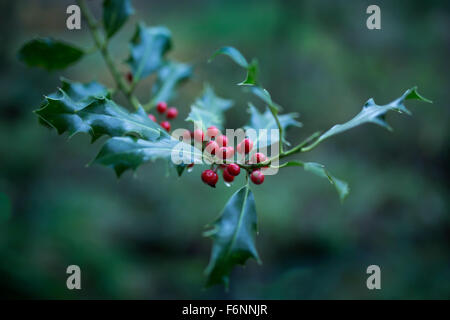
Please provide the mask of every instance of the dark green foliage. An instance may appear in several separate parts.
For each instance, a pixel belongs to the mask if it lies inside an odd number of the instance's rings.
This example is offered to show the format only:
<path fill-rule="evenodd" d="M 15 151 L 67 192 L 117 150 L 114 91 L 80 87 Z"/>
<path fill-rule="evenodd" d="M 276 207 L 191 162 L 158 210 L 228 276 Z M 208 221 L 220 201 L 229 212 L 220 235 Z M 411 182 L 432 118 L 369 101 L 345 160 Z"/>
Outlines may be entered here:
<path fill-rule="evenodd" d="M 39 38 L 30 41 L 23 45 L 18 54 L 19 59 L 27 65 L 31 67 L 40 67 L 50 71 L 55 70 L 63 69 L 76 62 L 82 58 L 84 54 L 83 50 L 80 49 L 75 46 L 62 41 L 56 40 L 49 38 Z"/>
<path fill-rule="evenodd" d="M 224 128 L 224 112 L 230 108 L 234 103 L 230 100 L 229 100 L 218 97 L 210 86 L 206 85 L 200 98 L 197 99 L 191 107 L 191 111 L 185 121 L 192 121 L 204 131 L 210 126 L 215 126 L 221 130 L 225 129 Z"/>
<path fill-rule="evenodd" d="M 158 102 L 163 101 L 170 101 L 174 97 L 177 87 L 184 81 L 190 78 L 192 74 L 192 67 L 188 64 L 172 61 L 168 61 L 158 70 L 157 77 L 156 81 L 152 88 L 152 98 L 150 104 L 151 106 L 155 106 Z"/>
<path fill-rule="evenodd" d="M 130 15 L 134 14 L 134 10 L 131 4 L 130 0 L 105 0 L 103 3 L 103 22 L 107 37 L 112 37 L 125 23 L 128 19 Z"/>
<path fill-rule="evenodd" d="M 244 265 L 248 258 L 253 258 L 260 262 L 260 260 L 254 242 L 254 236 L 257 230 L 257 217 L 254 198 L 248 184 L 239 189 L 230 199 L 223 210 L 220 216 L 213 224 L 211 230 L 205 232 L 205 236 L 211 237 L 214 241 L 209 264 L 206 269 L 206 273 L 208 277 L 207 285 L 223 284 L 228 288 L 229 279 L 229 275 L 235 264 Z"/>
<path fill-rule="evenodd" d="M 203 161 L 202 151 L 188 144 L 181 143 L 149 118 L 143 107 L 133 93 L 135 85 L 142 79 L 156 73 L 156 80 L 152 88 L 152 97 L 145 107 L 149 109 L 161 101 L 168 101 L 174 97 L 176 88 L 193 74 L 190 65 L 167 59 L 166 55 L 172 46 L 171 32 L 164 26 L 148 27 L 143 23 L 138 24 L 130 44 L 130 55 L 127 61 L 133 74 L 133 81 L 125 84 L 108 53 L 108 40 L 122 27 L 134 11 L 129 0 L 105 0 L 103 4 L 103 24 L 105 36 L 100 36 L 95 21 L 88 21 L 97 46 L 111 71 L 118 88 L 136 109 L 133 113 L 113 102 L 112 90 L 95 81 L 85 84 L 62 79 L 62 85 L 58 91 L 47 96 L 39 109 L 35 111 L 41 123 L 56 130 L 61 134 L 66 132 L 71 136 L 80 132 L 89 134 L 93 141 L 102 136 L 107 136 L 106 141 L 93 162 L 112 168 L 119 177 L 127 170 L 135 170 L 144 163 L 158 159 L 170 160 L 176 147 L 181 147 L 184 151 L 181 164 L 174 165 L 180 177 L 188 163 Z M 289 145 L 285 139 L 285 132 L 290 127 L 302 127 L 296 119 L 297 113 L 279 114 L 281 107 L 273 101 L 269 92 L 261 86 L 258 77 L 258 64 L 255 58 L 250 62 L 234 47 L 222 47 L 212 57 L 225 54 L 246 71 L 245 81 L 238 83 L 266 104 L 264 114 L 250 103 L 250 119 L 245 129 L 278 129 L 282 132 L 279 158 L 310 150 L 329 137 L 369 122 L 391 129 L 385 119 L 388 111 L 411 114 L 404 104 L 405 100 L 412 99 L 430 102 L 419 94 L 415 88 L 409 89 L 399 98 L 386 105 L 377 105 L 372 98 L 364 106 L 360 113 L 346 123 L 336 125 L 306 144 L 299 144 L 286 152 L 283 145 Z M 208 277 L 206 285 L 223 284 L 228 287 L 230 273 L 235 265 L 243 265 L 249 257 L 260 261 L 254 242 L 257 217 L 254 197 L 247 183 L 231 197 L 220 216 L 205 234 L 214 240 L 210 261 L 206 271 Z M 62 69 L 79 60 L 85 54 L 82 50 L 66 43 L 50 39 L 36 39 L 25 44 L 19 52 L 19 58 L 29 66 L 38 66 L 49 70 Z M 217 96 L 210 86 L 206 85 L 201 95 L 192 105 L 186 121 L 193 123 L 204 131 L 212 125 L 223 131 L 225 127 L 225 112 L 233 105 L 232 101 Z M 281 164 L 278 168 L 299 166 L 312 173 L 328 180 L 335 187 L 342 201 L 349 192 L 348 184 L 330 174 L 323 165 L 313 162 L 290 161 Z M 269 140 L 263 145 L 258 137 L 254 146 L 264 147 L 280 142 Z M 243 166 L 247 176 L 255 167 Z M 7 202 L 1 197 L 2 210 Z"/>
<path fill-rule="evenodd" d="M 143 23 L 139 23 L 136 28 L 135 34 L 131 40 L 130 49 L 130 56 L 127 61 L 132 70 L 135 82 L 146 77 L 157 70 L 163 65 L 165 53 L 171 48 L 171 32 L 165 27 L 160 26 L 156 27 L 148 27 Z"/>

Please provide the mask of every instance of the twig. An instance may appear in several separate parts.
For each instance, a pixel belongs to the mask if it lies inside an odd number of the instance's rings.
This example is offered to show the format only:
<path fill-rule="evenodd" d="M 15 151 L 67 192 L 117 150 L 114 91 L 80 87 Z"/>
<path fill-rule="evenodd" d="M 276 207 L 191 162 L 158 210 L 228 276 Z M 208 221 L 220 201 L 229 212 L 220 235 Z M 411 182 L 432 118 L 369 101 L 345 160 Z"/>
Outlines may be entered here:
<path fill-rule="evenodd" d="M 81 11 L 85 18 L 87 22 L 90 31 L 94 40 L 96 46 L 101 53 L 103 58 L 115 81 L 118 88 L 126 97 L 130 103 L 134 108 L 138 109 L 141 105 L 137 98 L 132 93 L 132 88 L 126 83 L 124 79 L 120 73 L 117 69 L 113 59 L 108 49 L 108 39 L 103 40 L 99 29 L 99 25 L 89 9 L 87 5 L 85 0 L 77 0 L 80 7 Z"/>

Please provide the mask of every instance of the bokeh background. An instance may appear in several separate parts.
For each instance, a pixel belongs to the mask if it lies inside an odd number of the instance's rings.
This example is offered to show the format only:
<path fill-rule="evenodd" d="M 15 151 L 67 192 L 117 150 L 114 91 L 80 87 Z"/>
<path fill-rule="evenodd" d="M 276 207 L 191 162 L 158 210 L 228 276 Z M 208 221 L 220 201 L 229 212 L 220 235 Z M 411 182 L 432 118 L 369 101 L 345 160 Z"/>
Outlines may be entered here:
<path fill-rule="evenodd" d="M 118 181 L 112 170 L 98 166 L 85 166 L 96 154 L 103 141 L 91 145 L 87 136 L 79 135 L 69 139 L 39 125 L 32 111 L 39 105 L 43 94 L 53 92 L 59 84 L 59 76 L 80 81 L 100 80 L 111 86 L 113 82 L 98 53 L 84 58 L 82 62 L 60 73 L 27 68 L 16 60 L 16 52 L 25 41 L 35 36 L 52 36 L 90 48 L 92 42 L 85 22 L 80 31 L 70 31 L 65 28 L 66 7 L 75 1 L 21 0 L 0 2 L 0 295 L 4 298 L 46 298 L 229 299 L 383 299 L 450 298 L 449 135 L 450 6 L 448 1 L 376 1 L 381 8 L 382 30 L 370 31 L 366 27 L 368 1 L 224 1 L 210 0 L 132 1 L 137 13 L 110 44 L 122 71 L 126 72 L 127 43 L 138 20 L 143 19 L 150 25 L 164 24 L 171 29 L 175 46 L 169 56 L 194 64 L 196 76 L 181 89 L 173 104 L 181 110 L 176 124 L 181 127 L 191 104 L 207 80 L 221 96 L 234 99 L 237 105 L 227 113 L 227 126 L 233 128 L 243 126 L 248 118 L 246 107 L 249 96 L 234 85 L 243 79 L 243 72 L 225 57 L 209 65 L 206 60 L 218 48 L 225 45 L 236 46 L 248 57 L 258 57 L 262 83 L 286 112 L 299 111 L 304 127 L 289 131 L 289 140 L 298 141 L 315 131 L 351 119 L 370 96 L 383 105 L 399 96 L 408 88 L 417 85 L 423 94 L 435 102 L 431 105 L 413 101 L 407 104 L 414 116 L 390 114 L 388 120 L 394 128 L 393 133 L 369 124 L 330 139 L 312 152 L 297 158 L 323 163 L 336 176 L 350 182 L 351 192 L 344 204 L 340 203 L 333 187 L 324 180 L 296 168 L 287 168 L 254 189 L 259 217 L 259 234 L 255 240 L 264 265 L 259 266 L 253 261 L 233 272 L 229 292 L 217 287 L 205 290 L 203 271 L 208 261 L 211 241 L 201 236 L 205 224 L 213 221 L 242 180 L 242 174 L 232 188 L 221 185 L 214 191 L 200 182 L 200 167 L 179 179 L 173 172 L 167 175 L 166 162 L 160 161 L 141 167 L 134 176 L 128 172 Z M 372 264 L 380 265 L 382 272 L 382 290 L 369 291 L 366 287 L 366 267 Z M 82 272 L 82 291 L 66 289 L 66 267 L 71 264 L 80 265 Z M 137 91 L 142 100 L 148 100 L 151 78 L 141 84 Z M 88 1 L 98 18 L 101 0 Z"/>

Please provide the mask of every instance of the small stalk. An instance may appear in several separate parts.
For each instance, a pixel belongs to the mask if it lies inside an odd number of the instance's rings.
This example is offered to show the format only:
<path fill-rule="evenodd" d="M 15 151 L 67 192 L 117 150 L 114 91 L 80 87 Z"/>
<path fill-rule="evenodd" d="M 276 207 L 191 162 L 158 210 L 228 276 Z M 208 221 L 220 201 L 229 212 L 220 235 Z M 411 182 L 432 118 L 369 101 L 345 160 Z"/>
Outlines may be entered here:
<path fill-rule="evenodd" d="M 283 130 L 277 114 L 278 112 L 275 106 L 273 105 L 269 105 L 269 109 L 277 125 L 279 132 L 279 155 L 281 156 L 283 153 Z"/>
<path fill-rule="evenodd" d="M 307 147 L 304 147 L 319 137 L 320 137 L 321 133 L 320 131 L 317 131 L 307 138 L 302 142 L 296 146 L 287 151 L 283 154 L 280 155 L 280 158 L 282 158 L 296 153 L 309 151 L 317 145 L 318 145 L 319 141 L 320 140 L 316 140 L 313 144 Z"/>
<path fill-rule="evenodd" d="M 77 0 L 80 7 L 80 9 L 86 20 L 96 46 L 101 53 L 102 56 L 115 81 L 117 86 L 121 92 L 125 95 L 131 105 L 137 110 L 141 105 L 138 99 L 132 93 L 132 88 L 128 86 L 124 79 L 118 70 L 110 53 L 108 49 L 108 40 L 104 40 L 99 29 L 99 25 L 89 9 L 87 5 L 85 0 Z"/>

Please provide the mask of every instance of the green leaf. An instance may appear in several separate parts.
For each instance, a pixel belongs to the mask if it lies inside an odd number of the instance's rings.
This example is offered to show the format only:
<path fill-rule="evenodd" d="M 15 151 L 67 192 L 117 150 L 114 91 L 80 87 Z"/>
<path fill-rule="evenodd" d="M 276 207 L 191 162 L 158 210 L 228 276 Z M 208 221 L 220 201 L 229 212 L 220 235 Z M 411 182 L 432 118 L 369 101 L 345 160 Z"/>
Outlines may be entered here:
<path fill-rule="evenodd" d="M 54 70 L 63 69 L 76 62 L 82 58 L 84 54 L 83 50 L 65 42 L 48 38 L 38 38 L 33 40 L 32 40 L 23 45 L 18 54 L 18 58 L 27 65 L 31 67 L 41 67 L 49 71 Z"/>
<path fill-rule="evenodd" d="M 229 57 L 237 64 L 241 67 L 247 70 L 246 79 L 237 85 L 258 85 L 258 78 L 257 80 L 258 73 L 258 64 L 256 60 L 254 60 L 249 64 L 245 58 L 238 50 L 233 47 L 223 47 L 219 49 L 210 57 L 209 62 L 211 62 L 216 56 L 221 55 L 225 55 Z"/>
<path fill-rule="evenodd" d="M 272 141 L 270 135 L 270 129 L 279 129 L 274 118 L 269 109 L 267 107 L 264 113 L 260 113 L 257 108 L 250 103 L 249 106 L 249 112 L 251 115 L 249 124 L 245 126 L 245 129 L 253 129 L 257 130 L 257 134 L 259 129 L 265 129 L 269 130 L 266 136 L 268 138 L 260 140 L 260 137 L 257 138 L 257 145 L 261 148 L 275 143 L 278 141 Z M 284 136 L 285 136 L 286 129 L 293 126 L 301 128 L 302 124 L 294 119 L 298 117 L 298 113 L 289 113 L 287 114 L 278 115 L 279 121 L 283 130 L 283 136 L 282 138 L 284 143 L 287 143 Z"/>
<path fill-rule="evenodd" d="M 138 166 L 146 162 L 158 159 L 163 159 L 170 160 L 175 147 L 180 146 L 184 149 L 182 160 L 186 163 L 190 163 L 194 161 L 201 161 L 202 157 L 202 151 L 195 148 L 190 145 L 181 142 L 173 138 L 169 135 L 165 135 L 153 141 L 149 141 L 132 137 L 114 137 L 108 140 L 103 146 L 93 163 L 101 164 L 113 168 L 119 178 L 126 170 L 136 170 Z"/>
<path fill-rule="evenodd" d="M 349 193 L 349 188 L 348 183 L 333 176 L 327 171 L 324 165 L 318 163 L 312 162 L 290 161 L 281 165 L 280 168 L 283 167 L 299 166 L 304 168 L 305 170 L 310 172 L 320 177 L 325 178 L 335 187 L 341 201 L 343 201 Z"/>
<path fill-rule="evenodd" d="M 411 100 L 409 99 L 416 100 L 420 100 L 429 103 L 433 103 L 432 101 L 426 98 L 419 94 L 417 90 L 417 86 L 414 87 L 406 91 L 405 94 L 407 93 L 405 100 Z M 408 92 L 409 90 L 409 94 Z"/>
<path fill-rule="evenodd" d="M 260 260 L 254 242 L 254 235 L 257 230 L 257 217 L 254 198 L 248 184 L 237 191 L 230 199 L 226 205 L 219 218 L 214 222 L 212 230 L 205 232 L 205 236 L 210 236 L 214 240 L 209 264 L 206 269 L 207 278 L 207 286 L 218 284 L 222 284 L 228 286 L 230 272 L 235 265 L 243 265 L 249 257 L 255 258 L 260 264 Z"/>
<path fill-rule="evenodd" d="M 65 78 L 61 78 L 61 88 L 70 98 L 76 102 L 82 103 L 86 105 L 90 103 L 97 97 L 109 97 L 110 93 L 108 89 L 104 86 L 96 81 L 92 81 L 87 83 L 76 82 Z M 62 95 L 61 91 L 57 92 L 49 95 L 49 97 L 56 98 Z"/>
<path fill-rule="evenodd" d="M 415 99 L 430 103 L 431 101 L 421 96 L 417 91 L 417 86 L 407 90 L 402 96 L 386 105 L 377 105 L 372 98 L 367 101 L 358 115 L 349 121 L 343 124 L 337 124 L 320 136 L 314 144 L 316 144 L 332 136 L 343 132 L 365 123 L 373 123 L 381 126 L 391 131 L 392 129 L 385 120 L 386 114 L 389 111 L 395 111 L 399 113 L 405 113 L 409 115 L 412 113 L 404 106 L 404 101 L 410 99 Z"/>
<path fill-rule="evenodd" d="M 131 41 L 130 50 L 130 56 L 127 61 L 131 67 L 135 81 L 137 81 L 149 75 L 161 67 L 164 61 L 164 55 L 171 47 L 171 32 L 166 28 L 161 26 L 155 27 L 147 27 L 142 23 L 138 24 L 134 35 Z"/>
<path fill-rule="evenodd" d="M 192 67 L 187 64 L 172 61 L 168 62 L 159 69 L 156 81 L 152 89 L 152 98 L 150 104 L 151 106 L 155 106 L 158 102 L 163 101 L 167 102 L 171 100 L 174 96 L 176 87 L 181 83 L 189 78 L 192 74 Z"/>
<path fill-rule="evenodd" d="M 181 177 L 185 170 L 186 170 L 187 166 L 187 164 L 180 164 L 178 165 L 174 165 L 175 168 L 179 177 Z"/>
<path fill-rule="evenodd" d="M 223 47 L 219 49 L 210 57 L 209 62 L 211 62 L 216 56 L 221 55 L 225 55 L 229 57 L 236 63 L 240 66 L 246 69 L 250 66 L 249 65 L 247 61 L 243 55 L 236 49 L 234 47 L 226 46 L 228 47 Z"/>
<path fill-rule="evenodd" d="M 274 108 L 277 111 L 281 110 L 282 108 L 272 100 L 270 93 L 265 89 L 257 86 L 252 86 L 250 89 L 250 90 L 253 94 L 259 98 L 264 102 L 270 107 Z"/>
<path fill-rule="evenodd" d="M 106 33 L 108 38 L 112 37 L 124 24 L 128 19 L 130 15 L 134 14 L 134 10 L 131 4 L 130 0 L 104 0 L 103 5 L 103 22 Z"/>
<path fill-rule="evenodd" d="M 142 108 L 135 113 L 131 113 L 126 110 L 104 96 L 85 96 L 80 93 L 104 93 L 104 90 L 95 83 L 84 85 L 65 82 L 63 85 L 70 94 L 66 93 L 63 89 L 59 89 L 58 93 L 47 96 L 42 107 L 34 112 L 40 117 L 40 119 L 57 130 L 59 134 L 66 132 L 71 136 L 79 132 L 89 133 L 94 141 L 103 135 L 116 136 L 132 135 L 151 140 L 155 140 L 162 135 L 168 135 L 160 126 L 148 118 L 146 113 Z"/>
<path fill-rule="evenodd" d="M 258 63 L 256 59 L 254 59 L 250 64 L 247 69 L 247 72 L 246 79 L 237 85 L 257 85 L 258 81 L 258 77 L 259 69 Z"/>
<path fill-rule="evenodd" d="M 223 130 L 224 118 L 224 112 L 232 106 L 233 102 L 229 100 L 218 97 L 210 86 L 206 85 L 204 89 L 201 97 L 197 99 L 191 107 L 191 111 L 185 121 L 191 121 L 193 122 L 204 131 L 210 126 L 215 126 L 221 130 Z"/>

